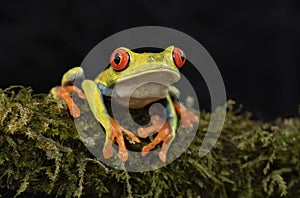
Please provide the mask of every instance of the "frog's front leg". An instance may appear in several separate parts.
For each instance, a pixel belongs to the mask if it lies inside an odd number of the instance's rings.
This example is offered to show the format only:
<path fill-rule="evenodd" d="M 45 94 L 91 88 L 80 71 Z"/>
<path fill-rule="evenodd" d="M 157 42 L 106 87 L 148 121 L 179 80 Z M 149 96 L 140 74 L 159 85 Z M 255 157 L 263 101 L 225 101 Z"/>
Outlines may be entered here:
<path fill-rule="evenodd" d="M 130 137 L 134 142 L 140 143 L 140 141 L 134 134 L 127 130 L 122 127 L 115 119 L 111 118 L 107 112 L 107 110 L 103 100 L 102 92 L 98 88 L 96 82 L 89 80 L 83 80 L 82 87 L 86 95 L 87 100 L 91 110 L 93 114 L 99 123 L 104 127 L 106 134 L 106 138 L 103 150 L 103 154 L 104 158 L 109 159 L 113 155 L 112 144 L 115 139 L 119 147 L 118 155 L 121 161 L 125 161 L 128 159 L 128 155 L 124 140 L 123 133 Z"/>
<path fill-rule="evenodd" d="M 76 78 L 83 77 L 83 71 L 81 67 L 74 67 L 65 73 L 62 79 L 61 86 L 54 87 L 51 91 L 50 91 L 54 98 L 59 98 L 63 99 L 66 103 L 71 115 L 75 118 L 78 118 L 80 115 L 80 110 L 78 106 L 73 102 L 72 95 L 74 93 L 76 93 L 80 98 L 85 99 L 85 95 L 79 88 L 74 85 L 74 80 L 75 82 Z"/>

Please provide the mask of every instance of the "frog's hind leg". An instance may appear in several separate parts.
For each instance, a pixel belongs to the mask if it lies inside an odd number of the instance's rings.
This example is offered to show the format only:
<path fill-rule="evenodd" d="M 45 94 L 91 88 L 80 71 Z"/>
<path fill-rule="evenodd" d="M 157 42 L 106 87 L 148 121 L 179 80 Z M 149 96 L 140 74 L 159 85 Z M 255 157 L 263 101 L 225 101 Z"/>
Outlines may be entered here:
<path fill-rule="evenodd" d="M 174 105 L 176 112 L 180 115 L 181 119 L 182 126 L 185 128 L 191 128 L 195 125 L 193 124 L 196 123 L 199 121 L 199 117 L 192 112 L 187 110 L 181 103 L 177 102 L 175 102 Z"/>
<path fill-rule="evenodd" d="M 150 135 L 152 133 L 157 131 L 158 133 L 157 135 L 152 142 L 142 148 L 142 156 L 146 156 L 156 145 L 162 142 L 162 147 L 160 153 L 159 151 L 159 156 L 160 160 L 164 163 L 166 163 L 167 159 L 167 153 L 170 146 L 175 137 L 178 123 L 177 120 L 177 116 L 171 99 L 169 95 L 167 98 L 167 108 L 166 106 L 167 114 L 167 120 L 163 121 L 159 116 L 155 115 L 154 114 L 151 118 L 152 125 L 148 127 L 144 128 L 139 128 L 138 131 L 138 135 L 141 137 L 146 137 Z"/>
<path fill-rule="evenodd" d="M 74 85 L 74 81 L 78 78 L 84 76 L 83 71 L 81 67 L 75 67 L 66 72 L 63 77 L 62 80 L 61 86 L 59 86 L 52 88 L 50 92 L 53 96 L 55 98 L 59 98 L 63 99 L 66 103 L 71 115 L 76 118 L 80 116 L 80 110 L 77 105 L 73 102 L 72 95 L 74 93 L 76 93 L 80 98 L 85 99 L 85 95 L 84 94 L 79 88 Z"/>
<path fill-rule="evenodd" d="M 180 119 L 181 123 L 184 128 L 192 128 L 194 124 L 195 122 L 196 124 L 199 120 L 199 117 L 192 112 L 187 110 L 184 105 L 180 103 L 178 99 L 180 96 L 180 92 L 176 87 L 172 86 L 170 86 L 169 89 L 169 93 L 174 99 L 173 106 L 174 104 L 175 111 L 180 115 Z"/>

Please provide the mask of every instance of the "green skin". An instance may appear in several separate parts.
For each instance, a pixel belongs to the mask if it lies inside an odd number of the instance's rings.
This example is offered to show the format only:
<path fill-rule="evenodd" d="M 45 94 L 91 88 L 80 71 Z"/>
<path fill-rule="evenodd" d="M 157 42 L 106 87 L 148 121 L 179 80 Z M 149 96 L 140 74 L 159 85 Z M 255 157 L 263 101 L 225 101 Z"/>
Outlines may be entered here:
<path fill-rule="evenodd" d="M 165 98 L 167 102 L 166 110 L 167 114 L 167 121 L 171 130 L 171 138 L 166 143 L 165 149 L 168 150 L 169 147 L 176 134 L 176 130 L 178 126 L 178 118 L 173 103 L 171 95 L 178 97 L 180 92 L 174 87 L 170 85 L 180 79 L 180 73 L 174 62 L 172 52 L 175 46 L 171 46 L 159 53 L 136 53 L 126 48 L 120 48 L 127 51 L 130 58 L 130 62 L 126 69 L 119 71 L 115 71 L 111 65 L 99 74 L 94 81 L 90 80 L 84 80 L 81 85 L 87 101 L 93 114 L 98 121 L 104 128 L 106 132 L 106 141 L 103 150 L 104 154 L 112 140 L 110 138 L 113 132 L 113 128 L 110 116 L 108 113 L 103 96 L 108 96 L 113 97 L 122 105 L 126 105 L 130 108 L 141 108 L 151 103 Z M 62 81 L 62 87 L 76 79 L 76 77 L 83 75 L 83 71 L 81 67 L 74 67 L 64 74 Z M 133 86 L 144 82 L 148 80 L 152 81 L 135 88 L 133 92 L 129 89 L 135 87 Z M 120 88 L 116 95 L 111 95 L 111 90 L 117 86 Z M 129 105 L 123 102 L 127 100 L 130 96 L 130 100 Z M 119 156 L 122 160 L 122 154 L 119 150 Z M 123 156 L 124 162 L 128 158 Z M 57 95 L 53 89 L 52 94 Z M 104 156 L 106 159 L 112 156 Z M 162 161 L 166 161 L 166 159 L 161 159 Z"/>

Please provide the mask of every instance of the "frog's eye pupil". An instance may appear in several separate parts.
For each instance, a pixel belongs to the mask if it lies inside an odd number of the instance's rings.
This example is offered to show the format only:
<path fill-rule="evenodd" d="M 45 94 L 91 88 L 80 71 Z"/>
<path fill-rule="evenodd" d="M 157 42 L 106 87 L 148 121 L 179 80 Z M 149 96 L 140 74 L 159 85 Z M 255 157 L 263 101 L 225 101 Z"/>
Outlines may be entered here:
<path fill-rule="evenodd" d="M 116 53 L 114 57 L 114 62 L 117 64 L 119 64 L 121 60 L 120 55 L 119 53 Z"/>
<path fill-rule="evenodd" d="M 173 58 L 175 65 L 179 68 L 181 68 L 184 64 L 186 60 L 186 58 L 185 54 L 180 48 L 174 47 L 173 52 Z"/>
<path fill-rule="evenodd" d="M 129 64 L 130 59 L 129 55 L 127 51 L 121 48 L 117 49 L 116 49 L 112 54 L 110 58 L 110 62 L 112 67 L 117 71 L 121 71 L 125 69 Z"/>

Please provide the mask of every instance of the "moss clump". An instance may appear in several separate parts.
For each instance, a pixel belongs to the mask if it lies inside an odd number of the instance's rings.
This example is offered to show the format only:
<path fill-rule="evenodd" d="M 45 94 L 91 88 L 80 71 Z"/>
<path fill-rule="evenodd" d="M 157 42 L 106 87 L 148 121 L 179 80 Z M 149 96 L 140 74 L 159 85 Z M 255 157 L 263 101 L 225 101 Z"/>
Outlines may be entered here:
<path fill-rule="evenodd" d="M 46 94 L 33 94 L 31 89 L 22 87 L 11 87 L 0 91 L 0 178 L 1 196 L 6 197 L 22 195 L 53 197 L 95 197 L 99 196 L 108 197 L 193 197 L 199 196 L 204 197 L 276 197 L 280 196 L 295 197 L 300 196 L 300 165 L 299 161 L 300 149 L 300 118 L 279 119 L 271 123 L 263 123 L 251 120 L 248 113 L 237 115 L 234 111 L 232 102 L 228 102 L 228 111 L 225 124 L 220 137 L 214 149 L 205 157 L 199 159 L 198 152 L 209 123 L 210 113 L 201 112 L 201 119 L 197 135 L 188 149 L 174 162 L 163 168 L 154 171 L 139 173 L 131 173 L 107 167 L 93 157 L 80 140 L 73 121 L 69 115 L 62 101 L 54 99 Z"/>

